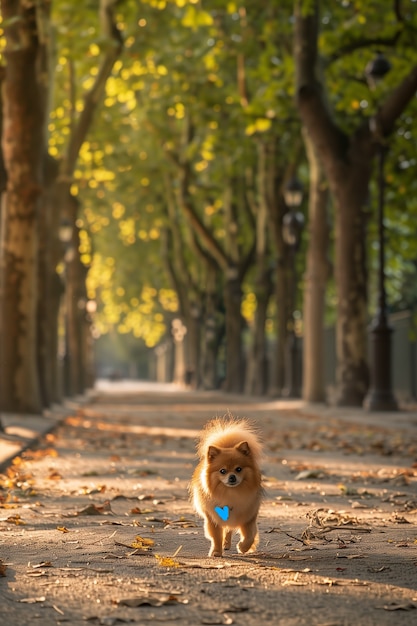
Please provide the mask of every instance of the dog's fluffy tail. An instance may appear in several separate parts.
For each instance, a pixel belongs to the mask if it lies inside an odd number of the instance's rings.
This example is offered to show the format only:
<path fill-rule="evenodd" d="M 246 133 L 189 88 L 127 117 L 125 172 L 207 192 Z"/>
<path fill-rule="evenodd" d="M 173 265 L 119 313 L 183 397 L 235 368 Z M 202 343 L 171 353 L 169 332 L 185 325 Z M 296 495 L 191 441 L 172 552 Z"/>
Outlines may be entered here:
<path fill-rule="evenodd" d="M 261 461 L 262 453 L 262 442 L 258 431 L 255 425 L 249 420 L 245 418 L 236 418 L 228 412 L 224 417 L 217 417 L 207 423 L 202 432 L 197 445 L 197 449 L 198 455 L 201 459 L 205 457 L 209 446 L 216 446 L 222 448 L 226 448 L 233 447 L 243 441 L 248 443 L 252 455 L 257 462 Z"/>

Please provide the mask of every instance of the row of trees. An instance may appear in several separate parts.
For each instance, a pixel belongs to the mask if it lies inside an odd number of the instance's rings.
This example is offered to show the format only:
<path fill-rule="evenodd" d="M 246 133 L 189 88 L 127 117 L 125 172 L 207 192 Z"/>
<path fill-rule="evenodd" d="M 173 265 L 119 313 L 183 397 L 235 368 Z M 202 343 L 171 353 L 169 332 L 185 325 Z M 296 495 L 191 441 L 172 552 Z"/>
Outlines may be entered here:
<path fill-rule="evenodd" d="M 366 334 L 369 313 L 368 270 L 373 261 L 372 200 L 372 164 L 381 142 L 390 138 L 391 150 L 386 174 L 391 186 L 387 214 L 397 249 L 390 259 L 396 280 L 391 286 L 400 293 L 417 252 L 413 236 L 417 206 L 412 172 L 417 147 L 412 125 L 416 114 L 417 56 L 414 46 L 417 18 L 413 5 L 396 2 L 332 2 L 312 0 L 230 3 L 214 0 L 145 0 L 141 2 L 101 0 L 98 21 L 93 1 L 77 7 L 63 0 L 32 3 L 1 0 L 5 47 L 3 52 L 2 175 L 0 358 L 2 365 L 0 405 L 4 410 L 35 411 L 57 399 L 56 362 L 61 279 L 67 279 L 67 328 L 69 340 L 69 392 L 79 392 L 86 386 L 89 356 L 83 348 L 90 323 L 84 304 L 92 299 L 99 305 L 94 319 L 96 335 L 116 329 L 154 347 L 169 332 L 172 318 L 180 316 L 187 329 L 187 364 L 197 386 L 213 387 L 219 351 L 225 345 L 227 391 L 267 392 L 267 340 L 276 338 L 270 391 L 280 394 L 285 382 L 285 344 L 292 327 L 294 268 L 290 249 L 283 239 L 284 189 L 295 173 L 309 186 L 307 223 L 296 275 L 304 295 L 304 397 L 312 402 L 324 400 L 322 330 L 327 315 L 337 320 L 338 404 L 361 405 L 368 386 Z M 382 85 L 369 86 L 363 70 L 378 50 L 383 50 L 393 66 Z M 56 270 L 66 251 L 57 235 L 64 219 L 72 225 L 72 239 L 66 252 L 60 283 Z M 242 340 L 251 330 L 247 347 Z"/>

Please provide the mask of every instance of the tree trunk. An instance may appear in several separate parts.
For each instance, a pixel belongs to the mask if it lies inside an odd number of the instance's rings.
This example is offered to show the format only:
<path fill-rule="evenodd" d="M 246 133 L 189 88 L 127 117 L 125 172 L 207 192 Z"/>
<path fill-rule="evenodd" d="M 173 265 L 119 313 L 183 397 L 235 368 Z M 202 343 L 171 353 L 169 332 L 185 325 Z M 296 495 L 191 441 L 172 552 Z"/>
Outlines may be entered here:
<path fill-rule="evenodd" d="M 276 340 L 274 349 L 269 386 L 269 395 L 276 397 L 281 396 L 285 383 L 286 347 L 287 341 L 288 323 L 291 312 L 289 304 L 289 269 L 290 259 L 286 252 L 282 236 L 282 219 L 286 209 L 282 195 L 275 191 L 275 202 L 271 203 L 270 223 L 272 227 L 274 246 L 277 262 L 275 270 L 275 284 L 274 293 L 276 314 L 275 315 Z M 281 179 L 276 182 L 276 186 L 281 183 Z"/>
<path fill-rule="evenodd" d="M 268 218 L 270 214 L 270 203 L 273 203 L 273 182 L 275 175 L 274 146 L 273 142 L 258 141 L 258 166 L 257 177 L 258 201 L 252 203 L 256 219 L 256 248 L 255 281 L 254 291 L 256 298 L 256 308 L 252 332 L 251 343 L 248 353 L 245 389 L 246 394 L 262 395 L 266 392 L 268 387 L 269 367 L 267 351 L 266 328 L 268 306 L 273 291 L 272 272 L 269 253 L 270 245 L 268 230 Z"/>
<path fill-rule="evenodd" d="M 201 339 L 201 351 L 199 368 L 201 373 L 201 387 L 206 390 L 215 389 L 219 386 L 218 357 L 220 345 L 224 335 L 225 329 L 224 317 L 221 313 L 220 299 L 219 295 L 220 271 L 216 266 L 212 265 L 208 270 L 204 298 L 204 320 Z"/>
<path fill-rule="evenodd" d="M 225 390 L 229 392 L 241 393 L 243 389 L 245 372 L 244 357 L 242 343 L 242 333 L 243 327 L 241 309 L 241 303 L 242 295 L 241 282 L 237 268 L 232 267 L 227 271 L 224 292 L 226 335 L 226 371 Z"/>
<path fill-rule="evenodd" d="M 63 254 L 62 245 L 58 240 L 59 220 L 59 212 L 57 208 L 57 199 L 54 193 L 54 186 L 45 181 L 46 188 L 43 197 L 42 209 L 40 217 L 40 234 L 38 283 L 39 287 L 38 308 L 38 366 L 43 406 L 48 406 L 54 402 L 60 402 L 62 398 L 58 375 L 58 320 L 61 297 L 63 292 L 63 283 L 56 269 Z M 56 176 L 58 166 L 55 162 L 50 164 L 53 170 L 52 177 Z"/>
<path fill-rule="evenodd" d="M 258 270 L 255 282 L 256 308 L 252 332 L 252 341 L 248 355 L 247 372 L 245 384 L 245 394 L 261 396 L 266 393 L 268 386 L 268 364 L 267 345 L 265 331 L 266 326 L 268 305 L 273 291 L 273 286 L 271 272 L 271 268 L 265 267 L 265 259 L 258 261 L 257 266 Z"/>
<path fill-rule="evenodd" d="M 366 233 L 367 215 L 364 209 L 364 201 L 363 188 L 368 189 L 369 175 L 366 166 L 359 175 L 362 180 L 355 185 L 339 180 L 333 192 L 336 206 L 335 227 L 335 279 L 338 293 L 336 331 L 337 377 L 337 389 L 336 404 L 343 406 L 361 406 L 369 385 L 369 375 L 367 361 L 367 274 L 366 251 Z"/>
<path fill-rule="evenodd" d="M 37 28 L 37 5 L 13 0 L 2 0 L 1 7 L 6 37 L 6 72 L 3 87 L 3 131 L 2 144 L 5 168 L 7 173 L 7 188 L 2 200 L 2 217 L 0 251 L 0 358 L 2 373 L 0 380 L 0 405 L 2 410 L 37 414 L 42 408 L 37 357 L 38 219 L 43 180 L 44 134 L 45 119 L 43 89 L 37 69 L 41 64 L 42 44 L 39 39 Z"/>
<path fill-rule="evenodd" d="M 78 250 L 79 246 L 79 238 L 78 227 L 73 232 L 73 238 L 72 243 L 66 263 L 66 290 L 65 295 L 67 322 L 68 372 L 68 394 L 72 396 L 83 393 L 86 387 L 87 371 L 87 365 L 85 361 L 85 349 L 86 305 L 87 300 L 85 282 L 87 270 L 81 262 Z"/>
<path fill-rule="evenodd" d="M 328 259 L 329 233 L 330 228 L 327 215 L 329 190 L 325 179 L 323 170 L 309 136 L 305 130 L 304 138 L 309 164 L 309 177 L 310 181 L 309 198 L 309 213 L 308 226 L 309 232 L 306 265 L 304 301 L 303 369 L 303 399 L 309 402 L 322 402 L 326 399 L 325 380 L 325 369 L 323 342 L 325 307 L 326 284 L 330 273 L 330 263 Z"/>

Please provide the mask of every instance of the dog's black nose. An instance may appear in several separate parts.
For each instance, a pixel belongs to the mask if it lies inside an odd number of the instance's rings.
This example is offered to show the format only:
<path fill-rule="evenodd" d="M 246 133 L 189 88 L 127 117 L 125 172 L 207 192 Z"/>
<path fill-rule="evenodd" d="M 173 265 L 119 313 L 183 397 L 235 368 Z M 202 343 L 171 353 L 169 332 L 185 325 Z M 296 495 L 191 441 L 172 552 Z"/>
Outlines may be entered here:
<path fill-rule="evenodd" d="M 235 484 L 237 481 L 237 479 L 235 475 L 234 474 L 230 474 L 228 480 L 229 483 L 231 484 Z"/>

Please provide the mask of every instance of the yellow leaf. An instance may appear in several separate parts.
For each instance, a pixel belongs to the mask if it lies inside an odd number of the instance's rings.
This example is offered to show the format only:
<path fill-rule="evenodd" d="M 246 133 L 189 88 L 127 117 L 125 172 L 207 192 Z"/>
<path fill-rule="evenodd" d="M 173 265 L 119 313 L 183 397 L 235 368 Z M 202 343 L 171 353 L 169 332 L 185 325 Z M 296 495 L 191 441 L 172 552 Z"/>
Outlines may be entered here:
<path fill-rule="evenodd" d="M 26 524 L 21 518 L 19 514 L 15 514 L 17 515 L 11 516 L 5 520 L 9 523 L 12 523 L 16 525 L 24 525 Z"/>
<path fill-rule="evenodd" d="M 256 130 L 260 132 L 264 132 L 270 129 L 271 125 L 271 120 L 266 118 L 258 118 L 255 123 L 256 129 Z"/>
<path fill-rule="evenodd" d="M 211 26 L 213 23 L 213 19 L 211 15 L 207 12 L 196 8 L 192 6 L 188 6 L 182 19 L 182 24 L 195 30 L 200 26 Z"/>
<path fill-rule="evenodd" d="M 69 531 L 65 526 L 58 526 L 57 529 L 58 530 L 61 532 L 66 533 L 70 532 Z"/>
<path fill-rule="evenodd" d="M 253 135 L 256 131 L 256 125 L 254 124 L 250 124 L 250 125 L 246 127 L 245 132 L 246 135 L 249 136 Z"/>
<path fill-rule="evenodd" d="M 166 567 L 179 567 L 180 563 L 174 559 L 170 557 L 165 557 L 155 554 L 155 558 L 158 560 L 158 564 L 161 566 Z"/>
<path fill-rule="evenodd" d="M 139 535 L 138 534 L 133 542 L 132 541 L 131 547 L 137 549 L 148 549 L 154 546 L 155 543 L 153 539 L 148 538 L 144 538 Z"/>
<path fill-rule="evenodd" d="M 91 56 L 98 56 L 100 53 L 100 49 L 98 45 L 93 43 L 91 43 L 89 48 L 89 52 Z"/>

